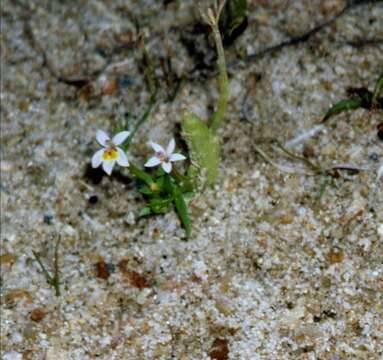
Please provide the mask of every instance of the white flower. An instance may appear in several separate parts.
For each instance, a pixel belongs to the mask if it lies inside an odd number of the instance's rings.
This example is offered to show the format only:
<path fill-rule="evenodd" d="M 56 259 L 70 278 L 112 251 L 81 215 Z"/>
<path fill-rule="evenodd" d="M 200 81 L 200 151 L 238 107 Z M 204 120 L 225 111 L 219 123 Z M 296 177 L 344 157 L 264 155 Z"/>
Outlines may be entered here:
<path fill-rule="evenodd" d="M 91 162 L 93 168 L 98 168 L 102 163 L 103 170 L 109 175 L 111 175 L 113 168 L 116 163 L 121 166 L 129 166 L 128 158 L 125 152 L 117 146 L 122 144 L 126 140 L 130 133 L 129 131 L 124 131 L 117 133 L 111 140 L 105 132 L 101 130 L 97 130 L 96 134 L 96 138 L 98 142 L 103 148 L 97 151 L 93 156 Z"/>
<path fill-rule="evenodd" d="M 172 165 L 171 162 L 180 161 L 186 159 L 184 155 L 177 153 L 173 153 L 175 148 L 175 140 L 171 139 L 168 145 L 166 150 L 160 145 L 156 143 L 152 142 L 149 143 L 152 148 L 155 152 L 155 155 L 152 157 L 145 163 L 144 167 L 153 167 L 161 164 L 162 168 L 166 173 L 170 173 L 172 169 Z"/>

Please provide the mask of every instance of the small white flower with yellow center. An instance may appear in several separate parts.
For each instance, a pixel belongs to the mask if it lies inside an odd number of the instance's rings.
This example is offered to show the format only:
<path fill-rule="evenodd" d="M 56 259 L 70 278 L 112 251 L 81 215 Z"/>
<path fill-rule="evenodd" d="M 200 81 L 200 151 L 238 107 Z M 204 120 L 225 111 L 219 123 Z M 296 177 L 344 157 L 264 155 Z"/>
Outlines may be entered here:
<path fill-rule="evenodd" d="M 111 139 L 105 132 L 101 130 L 97 130 L 96 134 L 96 138 L 98 142 L 103 148 L 97 151 L 93 156 L 91 162 L 93 168 L 97 168 L 102 164 L 103 170 L 109 175 L 111 175 L 113 168 L 116 163 L 121 166 L 129 166 L 128 158 L 126 154 L 118 145 L 120 145 L 126 140 L 130 133 L 127 131 L 123 131 L 118 133 Z"/>
<path fill-rule="evenodd" d="M 155 152 L 154 156 L 147 161 L 144 166 L 147 167 L 153 167 L 161 164 L 163 170 L 167 173 L 170 173 L 172 169 L 172 162 L 184 160 L 187 158 L 183 155 L 178 153 L 174 153 L 175 145 L 175 140 L 171 139 L 166 149 L 166 150 L 160 145 L 151 141 L 149 144 Z"/>

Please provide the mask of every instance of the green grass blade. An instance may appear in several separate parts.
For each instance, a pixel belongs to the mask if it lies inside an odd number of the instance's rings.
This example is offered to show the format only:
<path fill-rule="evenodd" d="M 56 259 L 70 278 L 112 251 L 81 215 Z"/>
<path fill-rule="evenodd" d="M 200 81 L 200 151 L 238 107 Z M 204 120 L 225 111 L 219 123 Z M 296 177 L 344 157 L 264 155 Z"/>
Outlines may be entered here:
<path fill-rule="evenodd" d="M 33 249 L 32 252 L 43 273 L 45 277 L 48 284 L 52 286 L 53 284 L 53 278 L 49 273 L 41 261 L 39 255 Z"/>
<path fill-rule="evenodd" d="M 180 191 L 176 191 L 175 193 L 174 200 L 176 209 L 185 230 L 187 237 L 189 237 L 191 233 L 192 227 L 191 228 L 191 223 L 188 211 L 187 206 L 183 197 L 183 196 Z"/>
<path fill-rule="evenodd" d="M 247 0 L 228 0 L 225 5 L 219 20 L 219 28 L 222 35 L 224 44 L 229 45 L 233 43 L 237 37 L 241 35 L 247 26 Z"/>
<path fill-rule="evenodd" d="M 383 90 L 383 71 L 379 78 L 376 84 L 373 95 L 372 102 L 375 103 L 378 98 L 378 97 Z"/>
<path fill-rule="evenodd" d="M 353 109 L 357 109 L 361 107 L 363 103 L 363 99 L 359 97 L 352 97 L 354 98 L 346 99 L 342 100 L 337 103 L 328 110 L 322 121 L 323 122 L 327 121 L 330 117 L 334 116 L 342 112 Z"/>

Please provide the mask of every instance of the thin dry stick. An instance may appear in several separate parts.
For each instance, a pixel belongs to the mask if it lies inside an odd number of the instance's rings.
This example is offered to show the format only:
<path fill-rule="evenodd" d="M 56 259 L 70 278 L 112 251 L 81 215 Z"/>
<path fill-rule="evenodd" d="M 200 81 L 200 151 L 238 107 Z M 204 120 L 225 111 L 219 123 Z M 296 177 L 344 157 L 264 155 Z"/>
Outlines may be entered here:
<path fill-rule="evenodd" d="M 365 171 L 369 169 L 347 164 L 341 164 L 332 166 L 328 168 L 323 168 L 322 166 L 314 164 L 309 160 L 301 156 L 297 155 L 290 151 L 284 148 L 282 144 L 278 140 L 273 140 L 278 146 L 289 158 L 303 162 L 307 166 L 313 171 L 311 173 L 303 171 L 298 171 L 298 169 L 276 163 L 261 149 L 255 145 L 253 145 L 254 149 L 262 156 L 262 158 L 282 172 L 303 174 L 312 176 L 317 175 L 326 176 L 330 175 L 334 170 L 343 171 L 349 171 L 356 172 Z"/>
<path fill-rule="evenodd" d="M 288 173 L 310 175 L 316 175 L 313 173 L 309 173 L 301 169 L 294 168 L 283 165 L 281 165 L 275 162 L 261 149 L 257 146 L 253 145 L 254 150 L 260 154 L 263 159 L 271 165 L 278 169 L 279 171 Z"/>
<path fill-rule="evenodd" d="M 42 262 L 38 253 L 33 250 L 32 251 L 32 252 L 42 271 L 46 279 L 47 283 L 55 289 L 55 294 L 58 298 L 60 295 L 60 289 L 59 268 L 59 264 L 58 259 L 59 255 L 58 251 L 59 249 L 59 245 L 61 240 L 61 236 L 57 234 L 57 239 L 55 247 L 54 264 L 54 276 L 53 276 L 48 272 L 46 268 Z"/>
<path fill-rule="evenodd" d="M 59 248 L 59 245 L 61 241 L 61 236 L 59 235 L 58 234 L 57 238 L 55 250 L 54 267 L 54 279 L 53 277 L 54 282 L 53 286 L 54 286 L 57 298 L 59 295 L 60 297 L 60 285 L 59 264 L 58 260 L 59 256 L 58 252 Z"/>
<path fill-rule="evenodd" d="M 323 169 L 319 166 L 313 163 L 309 160 L 304 157 L 297 155 L 290 151 L 285 148 L 278 140 L 275 141 L 278 147 L 279 148 L 289 157 L 293 159 L 298 160 L 304 163 L 309 167 L 315 172 L 319 174 L 322 173 L 323 173 Z"/>

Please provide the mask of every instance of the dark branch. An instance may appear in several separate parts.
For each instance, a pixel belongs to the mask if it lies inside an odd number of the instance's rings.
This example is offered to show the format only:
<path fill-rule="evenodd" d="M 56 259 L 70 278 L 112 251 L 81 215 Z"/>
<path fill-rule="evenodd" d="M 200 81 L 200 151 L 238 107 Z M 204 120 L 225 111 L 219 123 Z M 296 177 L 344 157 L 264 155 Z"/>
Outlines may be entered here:
<path fill-rule="evenodd" d="M 292 37 L 278 44 L 261 50 L 249 55 L 242 59 L 237 59 L 229 62 L 228 67 L 232 67 L 253 61 L 273 52 L 279 51 L 286 47 L 294 46 L 307 41 L 316 34 L 329 26 L 352 9 L 358 6 L 381 2 L 383 0 L 349 0 L 343 9 L 339 11 L 336 15 L 329 20 L 322 23 L 316 26 L 312 29 L 300 35 Z"/>

